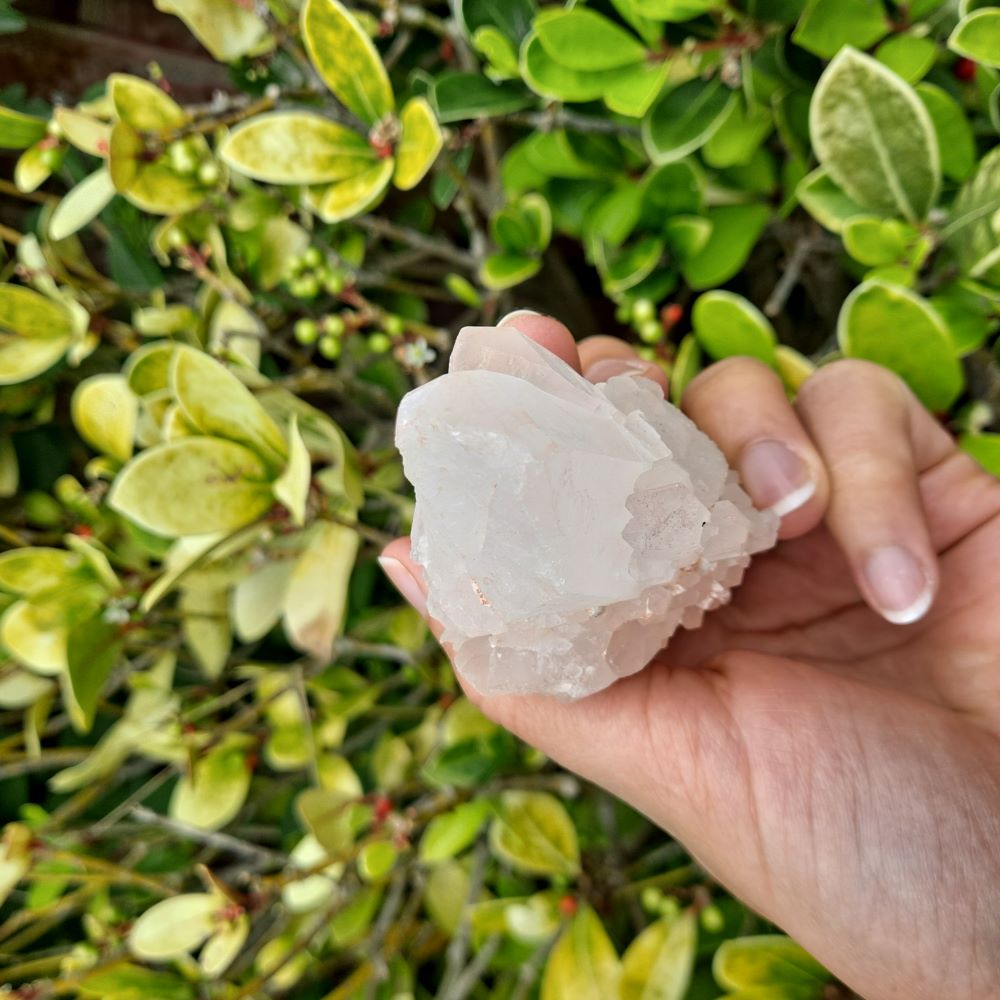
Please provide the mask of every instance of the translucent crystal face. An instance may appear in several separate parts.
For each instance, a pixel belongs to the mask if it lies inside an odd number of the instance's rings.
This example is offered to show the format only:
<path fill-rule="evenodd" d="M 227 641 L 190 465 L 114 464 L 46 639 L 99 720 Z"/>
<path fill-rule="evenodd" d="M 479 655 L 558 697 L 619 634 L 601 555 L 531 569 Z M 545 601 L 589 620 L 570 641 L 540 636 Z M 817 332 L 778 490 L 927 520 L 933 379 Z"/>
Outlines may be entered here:
<path fill-rule="evenodd" d="M 399 409 L 396 440 L 416 496 L 412 551 L 428 582 L 428 610 L 442 625 L 458 671 L 482 693 L 538 693 L 573 699 L 589 695 L 644 667 L 678 627 L 697 628 L 705 612 L 726 602 L 753 555 L 774 545 L 778 524 L 775 515 L 756 511 L 716 445 L 644 378 L 625 374 L 596 386 L 514 328 L 465 328 L 458 337 L 447 374 L 407 394 Z"/>

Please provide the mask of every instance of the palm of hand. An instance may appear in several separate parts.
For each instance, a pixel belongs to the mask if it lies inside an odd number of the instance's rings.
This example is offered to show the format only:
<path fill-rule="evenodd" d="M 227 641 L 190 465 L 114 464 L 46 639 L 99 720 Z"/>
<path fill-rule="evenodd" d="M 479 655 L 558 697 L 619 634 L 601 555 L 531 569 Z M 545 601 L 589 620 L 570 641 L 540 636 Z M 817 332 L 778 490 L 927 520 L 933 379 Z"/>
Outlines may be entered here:
<path fill-rule="evenodd" d="M 992 613 L 1000 585 L 1000 484 L 968 460 L 900 385 L 878 369 L 834 365 L 806 405 L 793 411 L 774 375 L 754 361 L 710 368 L 684 397 L 691 414 L 736 464 L 755 440 L 778 441 L 808 457 L 818 484 L 813 498 L 783 520 L 780 546 L 756 560 L 731 604 L 709 616 L 698 631 L 679 633 L 651 666 L 590 698 L 569 705 L 538 697 L 483 697 L 468 691 L 484 712 L 559 762 L 613 792 L 671 831 L 726 886 L 795 937 L 868 1000 L 995 997 L 1000 967 L 1000 739 L 1000 616 Z M 892 625 L 877 613 L 864 558 L 886 542 L 907 546 L 937 583 L 937 599 L 925 618 L 907 626 Z M 517 326 L 598 382 L 622 361 L 637 365 L 620 342 L 598 337 L 577 347 L 561 323 L 537 316 Z M 424 611 L 423 582 L 403 538 L 386 549 L 396 583 Z"/>

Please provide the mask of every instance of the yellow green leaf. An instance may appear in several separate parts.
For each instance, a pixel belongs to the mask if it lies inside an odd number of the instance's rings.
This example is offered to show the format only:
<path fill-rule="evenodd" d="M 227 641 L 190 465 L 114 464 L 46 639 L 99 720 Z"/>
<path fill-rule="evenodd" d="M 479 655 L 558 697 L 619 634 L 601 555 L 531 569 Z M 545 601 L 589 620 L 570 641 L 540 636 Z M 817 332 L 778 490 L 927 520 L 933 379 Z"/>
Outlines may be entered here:
<path fill-rule="evenodd" d="M 331 655 L 334 640 L 341 630 L 346 607 L 348 586 L 359 544 L 359 535 L 351 527 L 328 521 L 320 521 L 306 531 L 306 549 L 299 558 L 290 577 L 284 598 L 284 625 L 290 641 L 294 647 L 319 659 L 324 659 Z"/>
<path fill-rule="evenodd" d="M 215 931 L 216 915 L 223 905 L 219 897 L 208 893 L 190 893 L 171 897 L 155 904 L 137 919 L 129 932 L 127 943 L 133 954 L 146 961 L 162 961 L 181 957 L 197 949 Z"/>
<path fill-rule="evenodd" d="M 208 346 L 212 352 L 224 357 L 240 361 L 255 369 L 259 367 L 262 343 L 267 330 L 257 315 L 234 299 L 223 299 L 213 311 L 209 325 Z"/>
<path fill-rule="evenodd" d="M 337 0 L 307 0 L 302 9 L 302 34 L 310 59 L 324 82 L 343 105 L 367 125 L 373 125 L 394 110 L 395 102 L 390 82 L 382 60 L 372 41 L 354 16 Z"/>
<path fill-rule="evenodd" d="M 629 946 L 622 959 L 622 977 L 620 983 L 619 1000 L 683 1000 L 687 993 L 695 958 L 696 946 L 696 924 L 693 914 L 686 912 L 678 916 L 665 916 L 648 926 Z"/>
<path fill-rule="evenodd" d="M 326 188 L 320 204 L 319 213 L 323 220 L 330 223 L 343 221 L 370 210 L 379 202 L 391 180 L 394 169 L 394 160 L 390 157 L 379 161 L 353 177 L 333 184 Z"/>
<path fill-rule="evenodd" d="M 33 837 L 31 828 L 19 823 L 8 823 L 3 830 L 3 837 L 0 843 L 0 905 L 4 902 L 10 893 L 29 870 L 31 865 L 31 848 Z"/>
<path fill-rule="evenodd" d="M 108 91 L 116 116 L 140 132 L 154 132 L 171 131 L 185 125 L 189 115 L 156 84 L 138 77 L 126 74 L 112 74 L 108 79 Z"/>
<path fill-rule="evenodd" d="M 778 345 L 775 352 L 775 359 L 778 372 L 787 390 L 793 393 L 797 392 L 808 378 L 815 372 L 816 366 L 811 360 L 787 345 Z"/>
<path fill-rule="evenodd" d="M 86 733 L 92 726 L 98 701 L 106 681 L 121 659 L 123 647 L 121 627 L 103 621 L 99 614 L 71 627 L 67 637 L 67 671 L 65 677 L 64 696 L 70 716 L 77 729 Z"/>
<path fill-rule="evenodd" d="M 172 360 L 170 375 L 171 388 L 188 421 L 203 434 L 217 436 L 243 445 L 257 453 L 268 467 L 276 471 L 286 465 L 288 448 L 279 428 L 246 386 L 220 362 L 193 348 L 178 347 Z"/>
<path fill-rule="evenodd" d="M 988 6 L 981 9 L 973 10 L 958 23 L 948 40 L 948 48 L 987 67 L 1000 68 L 1000 9 L 994 6 Z"/>
<path fill-rule="evenodd" d="M 32 338 L 6 334 L 0 325 L 0 385 L 8 385 L 26 381 L 46 371 L 63 358 L 72 341 L 70 336 L 55 338 Z"/>
<path fill-rule="evenodd" d="M 169 807 L 171 818 L 205 830 L 216 830 L 230 822 L 242 808 L 249 790 L 251 773 L 248 767 L 244 739 L 233 736 L 196 760 L 190 773 L 183 776 L 174 788 Z"/>
<path fill-rule="evenodd" d="M 0 707 L 7 709 L 21 709 L 29 707 L 53 691 L 53 682 L 26 670 L 15 667 L 7 667 L 0 675 Z"/>
<path fill-rule="evenodd" d="M 232 62 L 249 53 L 261 50 L 268 37 L 268 27 L 266 22 L 251 5 L 245 6 L 232 0 L 154 0 L 154 5 L 157 9 L 177 16 L 183 20 L 189 29 L 208 50 L 215 59 L 224 62 Z"/>
<path fill-rule="evenodd" d="M 289 431 L 289 458 L 286 468 L 274 483 L 274 495 L 288 510 L 295 525 L 300 526 L 305 523 L 305 514 L 311 479 L 311 459 L 298 427 L 297 417 L 293 416 Z"/>
<path fill-rule="evenodd" d="M 551 875 L 574 876 L 579 872 L 579 850 L 576 830 L 570 817 L 562 803 L 551 794 L 516 790 L 503 793 L 499 803 L 499 812 L 490 827 L 490 844 L 495 856 L 519 872 L 534 875 Z"/>
<path fill-rule="evenodd" d="M 128 461 L 132 454 L 138 415 L 138 400 L 130 389 L 124 376 L 113 374 L 91 376 L 79 384 L 72 396 L 71 411 L 74 424 L 85 441 L 99 451 L 123 463 Z"/>
<path fill-rule="evenodd" d="M 543 976 L 540 1000 L 565 1000 L 571 996 L 574 1000 L 606 1000 L 617 997 L 621 966 L 613 945 L 596 914 L 589 906 L 583 906 L 573 918 L 553 947 L 546 964 Z"/>
<path fill-rule="evenodd" d="M 0 105 L 0 148 L 17 150 L 29 148 L 46 136 L 47 124 L 46 119 L 25 114 Z"/>
<path fill-rule="evenodd" d="M 421 181 L 435 161 L 443 145 L 443 135 L 429 103 L 425 98 L 415 97 L 406 103 L 400 114 L 401 137 L 396 150 L 396 160 L 394 176 L 394 183 L 400 190 L 411 190 Z"/>
<path fill-rule="evenodd" d="M 0 288 L 0 337 L 8 333 L 33 338 L 60 338 L 74 334 L 73 315 L 66 306 L 43 296 L 32 290 L 21 286 L 2 284 Z"/>
<path fill-rule="evenodd" d="M 52 170 L 45 156 L 46 151 L 35 145 L 26 150 L 18 159 L 14 171 L 14 181 L 18 190 L 25 193 L 33 192 L 39 187 L 51 176 Z"/>
<path fill-rule="evenodd" d="M 116 511 L 149 531 L 168 537 L 235 531 L 253 522 L 271 507 L 273 498 L 268 471 L 257 454 L 234 442 L 218 438 L 191 437 L 151 448 L 133 459 L 119 474 L 108 496 L 108 504 Z"/>
<path fill-rule="evenodd" d="M 288 111 L 256 116 L 233 130 L 220 149 L 220 157 L 235 170 L 258 181 L 276 184 L 326 184 L 347 179 L 370 167 L 375 158 L 375 153 L 365 138 L 356 131 L 313 113 Z"/>
<path fill-rule="evenodd" d="M 448 812 L 437 815 L 428 825 L 419 843 L 419 857 L 422 863 L 432 865 L 451 859 L 472 845 L 483 825 L 492 812 L 492 805 L 486 799 L 477 799 L 471 802 L 460 804 Z"/>
<path fill-rule="evenodd" d="M 145 146 L 140 133 L 128 122 L 118 120 L 111 129 L 109 140 L 108 169 L 113 183 L 117 191 L 122 192 L 126 191 L 138 176 L 140 159 L 144 154 Z"/>
<path fill-rule="evenodd" d="M 723 942 L 716 952 L 713 961 L 713 974 L 719 986 L 732 991 L 758 987 L 810 987 L 815 989 L 817 997 L 821 995 L 823 984 L 829 980 L 829 972 L 790 938 L 780 935 L 762 935 L 734 939 Z"/>
<path fill-rule="evenodd" d="M 106 168 L 101 168 L 83 180 L 64 196 L 54 211 L 49 224 L 49 235 L 52 240 L 59 241 L 71 235 L 91 222 L 107 205 L 115 194 L 116 190 L 109 172 Z"/>
<path fill-rule="evenodd" d="M 48 608 L 39 606 L 22 599 L 11 605 L 0 619 L 0 642 L 11 656 L 36 672 L 48 676 L 61 674 L 67 669 L 67 629 L 66 625 L 53 620 Z"/>
<path fill-rule="evenodd" d="M 295 564 L 291 560 L 279 559 L 265 565 L 242 579 L 234 589 L 231 607 L 232 624 L 237 636 L 244 642 L 254 642 L 262 638 L 280 621 L 285 590 Z"/>
<path fill-rule="evenodd" d="M 164 156 L 153 162 L 139 161 L 136 174 L 122 192 L 125 197 L 139 208 L 152 214 L 170 215 L 181 214 L 197 208 L 204 202 L 207 192 L 194 176 L 188 177 L 179 175 L 168 164 Z"/>
<path fill-rule="evenodd" d="M 372 841 L 363 846 L 358 856 L 357 865 L 359 876 L 365 881 L 370 883 L 382 881 L 391 871 L 398 857 L 398 850 L 390 841 Z"/>
<path fill-rule="evenodd" d="M 297 878 L 287 883 L 282 890 L 282 902 L 292 913 L 304 913 L 315 909 L 328 901 L 336 888 L 336 881 L 340 876 L 343 866 L 339 864 L 331 864 L 316 874 Z M 319 842 L 311 832 L 303 838 L 292 851 L 289 858 L 292 868 L 304 871 L 314 869 L 329 857 L 329 853 Z"/>
<path fill-rule="evenodd" d="M 161 341 L 143 346 L 132 352 L 126 361 L 122 371 L 131 391 L 141 397 L 168 389 L 169 383 L 169 375 L 171 362 L 176 346 L 172 343 Z"/>
<path fill-rule="evenodd" d="M 434 867 L 427 877 L 423 893 L 423 904 L 434 924 L 449 936 L 453 935 L 458 929 L 465 911 L 465 901 L 469 898 L 470 877 L 465 867 L 456 862 L 450 861 Z M 477 908 L 473 906 L 472 913 L 475 914 Z M 503 932 L 502 924 L 497 930 Z"/>
<path fill-rule="evenodd" d="M 224 973 L 236 958 L 248 937 L 250 929 L 250 919 L 244 914 L 240 914 L 237 918 L 224 924 L 206 942 L 199 955 L 199 964 L 207 978 L 216 979 Z"/>
<path fill-rule="evenodd" d="M 79 556 L 63 549 L 44 547 L 30 547 L 10 550 L 0 554 L 0 589 L 23 596 L 40 593 L 67 582 L 82 563 Z"/>
<path fill-rule="evenodd" d="M 0 498 L 8 498 L 16 495 L 19 486 L 20 476 L 16 451 L 10 437 L 0 439 Z"/>
<path fill-rule="evenodd" d="M 184 639 L 205 676 L 213 680 L 220 676 L 227 662 L 231 651 L 232 639 L 228 615 L 229 599 L 228 588 L 224 589 L 194 584 L 182 587 L 178 608 L 182 616 Z"/>
<path fill-rule="evenodd" d="M 70 144 L 88 154 L 105 158 L 109 155 L 110 148 L 111 124 L 79 110 L 66 107 L 58 107 L 55 111 L 55 121 Z"/>

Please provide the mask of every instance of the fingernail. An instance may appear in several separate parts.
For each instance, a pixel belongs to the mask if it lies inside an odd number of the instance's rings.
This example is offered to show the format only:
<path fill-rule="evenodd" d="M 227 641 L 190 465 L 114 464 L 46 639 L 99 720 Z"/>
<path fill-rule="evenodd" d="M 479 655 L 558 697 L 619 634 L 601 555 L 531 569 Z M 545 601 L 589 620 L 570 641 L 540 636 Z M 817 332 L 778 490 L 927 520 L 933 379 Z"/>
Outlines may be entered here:
<path fill-rule="evenodd" d="M 604 382 L 619 375 L 632 374 L 648 377 L 652 363 L 639 360 L 619 359 L 602 359 L 589 366 L 584 373 L 585 377 L 592 382 Z"/>
<path fill-rule="evenodd" d="M 916 622 L 927 613 L 933 600 L 933 588 L 921 563 L 913 553 L 900 546 L 887 546 L 875 550 L 869 557 L 864 567 L 864 575 L 876 607 L 885 619 L 894 624 L 905 624 Z"/>
<path fill-rule="evenodd" d="M 520 309 L 509 313 L 499 320 L 497 326 L 501 327 L 506 326 L 515 326 L 518 319 L 541 316 L 541 314 L 535 311 L 526 309 Z"/>
<path fill-rule="evenodd" d="M 427 618 L 426 597 L 418 580 L 402 562 L 392 557 L 380 556 L 378 562 L 383 571 L 400 593 L 414 608 L 422 617 Z"/>
<path fill-rule="evenodd" d="M 740 460 L 740 472 L 744 486 L 758 507 L 771 510 L 781 518 L 800 508 L 815 494 L 816 486 L 805 462 L 787 446 L 775 439 L 754 442 L 744 450 Z"/>

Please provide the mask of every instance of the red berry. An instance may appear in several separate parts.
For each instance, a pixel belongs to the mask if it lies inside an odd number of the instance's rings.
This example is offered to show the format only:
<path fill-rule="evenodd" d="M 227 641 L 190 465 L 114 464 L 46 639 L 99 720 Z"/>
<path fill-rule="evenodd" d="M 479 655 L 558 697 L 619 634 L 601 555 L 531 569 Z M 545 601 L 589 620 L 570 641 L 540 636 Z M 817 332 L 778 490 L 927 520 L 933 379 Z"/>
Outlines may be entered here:
<path fill-rule="evenodd" d="M 380 824 L 384 822 L 392 812 L 392 801 L 386 796 L 380 795 L 375 798 L 373 805 L 374 811 L 374 820 L 376 824 Z"/>
<path fill-rule="evenodd" d="M 93 528 L 85 524 L 76 526 L 73 530 L 73 534 L 78 537 L 86 539 L 93 537 L 94 533 Z"/>
<path fill-rule="evenodd" d="M 560 898 L 558 905 L 559 910 L 562 915 L 568 918 L 574 917 L 578 909 L 578 900 L 573 896 L 569 895 L 565 895 Z"/>
<path fill-rule="evenodd" d="M 665 306 L 661 312 L 661 319 L 664 327 L 668 330 L 674 326 L 683 318 L 684 312 L 683 307 L 676 303 L 672 303 Z"/>
<path fill-rule="evenodd" d="M 449 63 L 453 61 L 455 57 L 455 48 L 454 44 L 450 38 L 444 38 L 441 43 L 440 48 L 440 55 L 443 61 Z"/>
<path fill-rule="evenodd" d="M 977 70 L 977 64 L 972 60 L 961 56 L 953 65 L 952 70 L 953 74 L 958 80 L 965 81 L 970 81 L 975 78 Z"/>

